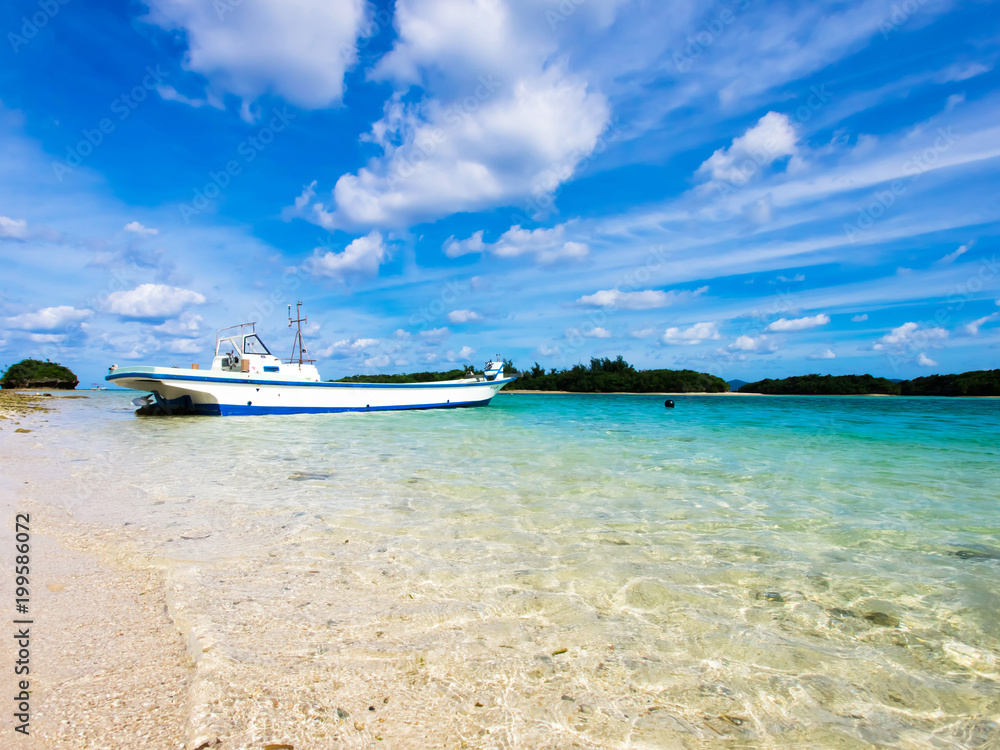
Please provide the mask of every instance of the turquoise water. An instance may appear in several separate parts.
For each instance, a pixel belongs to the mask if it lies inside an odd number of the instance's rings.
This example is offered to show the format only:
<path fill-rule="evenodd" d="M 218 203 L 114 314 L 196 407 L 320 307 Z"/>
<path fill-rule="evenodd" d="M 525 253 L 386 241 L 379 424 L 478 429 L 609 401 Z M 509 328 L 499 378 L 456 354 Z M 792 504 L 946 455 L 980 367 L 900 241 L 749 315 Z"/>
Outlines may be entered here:
<path fill-rule="evenodd" d="M 124 527 L 141 555 L 168 571 L 173 617 L 189 636 L 199 675 L 191 726 L 249 743 L 278 728 L 311 747 L 377 746 L 564 747 L 866 747 L 997 747 L 1000 742 L 1000 400 L 677 396 L 672 410 L 657 396 L 502 394 L 487 409 L 332 415 L 149 419 L 133 417 L 128 395 L 107 391 L 49 414 L 44 443 L 70 471 L 64 503 L 86 521 Z"/>

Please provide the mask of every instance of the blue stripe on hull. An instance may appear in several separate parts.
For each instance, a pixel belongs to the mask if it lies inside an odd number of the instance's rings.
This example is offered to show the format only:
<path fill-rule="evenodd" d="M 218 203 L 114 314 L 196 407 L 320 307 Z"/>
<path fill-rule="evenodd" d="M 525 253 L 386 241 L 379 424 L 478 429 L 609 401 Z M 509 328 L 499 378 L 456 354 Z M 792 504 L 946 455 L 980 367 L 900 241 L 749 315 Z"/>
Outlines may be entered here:
<path fill-rule="evenodd" d="M 487 406 L 490 402 L 491 398 L 479 401 L 462 403 L 447 403 L 412 405 L 377 406 L 373 407 L 279 407 L 213 404 L 194 404 L 195 411 L 200 414 L 214 416 L 231 416 L 273 414 L 326 413 L 387 411 L 394 410 L 419 410 L 437 408 L 459 408 Z"/>
<path fill-rule="evenodd" d="M 452 382 L 390 383 L 351 383 L 320 381 L 287 381 L 230 377 L 192 376 L 168 373 L 159 373 L 139 372 L 117 372 L 105 376 L 105 380 L 111 382 L 120 379 L 135 379 L 162 382 L 185 381 L 242 385 L 259 385 L 316 388 L 383 388 L 406 389 L 470 387 L 478 385 L 506 383 L 514 381 L 513 377 L 490 381 L 482 381 L 460 384 Z"/>

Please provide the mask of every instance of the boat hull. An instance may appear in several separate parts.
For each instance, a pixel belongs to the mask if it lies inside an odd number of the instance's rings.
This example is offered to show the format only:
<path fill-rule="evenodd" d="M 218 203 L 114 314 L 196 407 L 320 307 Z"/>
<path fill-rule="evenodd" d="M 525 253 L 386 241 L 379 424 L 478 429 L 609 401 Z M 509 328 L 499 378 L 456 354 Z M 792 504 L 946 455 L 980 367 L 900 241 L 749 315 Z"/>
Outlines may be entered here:
<path fill-rule="evenodd" d="M 279 381 L 242 375 L 213 377 L 197 370 L 182 370 L 178 368 L 119 368 L 106 377 L 108 381 L 127 388 L 154 393 L 160 401 L 190 400 L 189 409 L 199 414 L 228 416 L 262 414 L 328 413 L 358 411 L 375 411 L 486 406 L 497 392 L 514 378 L 407 384 L 338 383 Z"/>

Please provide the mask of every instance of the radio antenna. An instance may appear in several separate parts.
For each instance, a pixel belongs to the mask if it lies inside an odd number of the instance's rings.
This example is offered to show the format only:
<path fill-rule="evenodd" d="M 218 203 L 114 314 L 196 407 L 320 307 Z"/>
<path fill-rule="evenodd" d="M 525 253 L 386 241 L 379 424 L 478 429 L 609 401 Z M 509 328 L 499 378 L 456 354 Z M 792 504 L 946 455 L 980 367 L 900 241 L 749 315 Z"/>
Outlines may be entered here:
<path fill-rule="evenodd" d="M 292 362 L 295 360 L 295 349 L 298 348 L 298 363 L 300 366 L 306 361 L 305 356 L 307 352 L 305 347 L 301 329 L 302 323 L 307 322 L 307 317 L 301 316 L 301 305 L 303 304 L 300 300 L 296 306 L 296 318 L 293 320 L 291 316 L 291 304 L 288 305 L 288 309 L 289 319 L 288 326 L 297 325 L 297 331 L 293 347 L 293 351 L 289 361 Z"/>

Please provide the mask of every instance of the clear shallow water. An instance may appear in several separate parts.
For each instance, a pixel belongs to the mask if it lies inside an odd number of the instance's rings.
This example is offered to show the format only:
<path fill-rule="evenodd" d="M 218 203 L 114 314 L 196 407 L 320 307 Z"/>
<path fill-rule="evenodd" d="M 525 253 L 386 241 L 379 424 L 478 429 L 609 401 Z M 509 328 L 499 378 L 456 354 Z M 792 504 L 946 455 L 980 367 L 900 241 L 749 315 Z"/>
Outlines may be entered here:
<path fill-rule="evenodd" d="M 73 492 L 63 500 L 84 520 L 141 527 L 132 537 L 169 575 L 172 611 L 198 659 L 198 679 L 192 699 L 192 733 L 219 734 L 240 743 L 285 738 L 311 746 L 626 747 L 783 746 L 997 747 L 1000 742 L 1000 400 L 677 396 L 671 411 L 655 396 L 500 395 L 488 409 L 280 417 L 142 419 L 132 416 L 128 395 L 109 392 L 74 401 L 50 416 L 44 444 L 70 465 Z"/>

